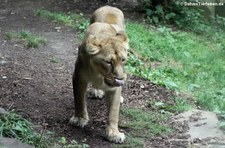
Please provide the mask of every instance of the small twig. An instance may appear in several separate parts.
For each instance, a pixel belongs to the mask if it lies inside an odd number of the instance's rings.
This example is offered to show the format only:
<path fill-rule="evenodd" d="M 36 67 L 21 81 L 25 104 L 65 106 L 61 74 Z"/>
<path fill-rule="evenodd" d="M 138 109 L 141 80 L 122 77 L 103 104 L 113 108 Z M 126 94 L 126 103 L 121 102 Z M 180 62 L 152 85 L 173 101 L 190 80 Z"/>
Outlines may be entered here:
<path fill-rule="evenodd" d="M 32 78 L 22 78 L 25 80 L 32 80 Z"/>
<path fill-rule="evenodd" d="M 14 103 L 13 102 L 9 105 L 8 110 L 11 110 L 11 106 L 12 107 Z"/>

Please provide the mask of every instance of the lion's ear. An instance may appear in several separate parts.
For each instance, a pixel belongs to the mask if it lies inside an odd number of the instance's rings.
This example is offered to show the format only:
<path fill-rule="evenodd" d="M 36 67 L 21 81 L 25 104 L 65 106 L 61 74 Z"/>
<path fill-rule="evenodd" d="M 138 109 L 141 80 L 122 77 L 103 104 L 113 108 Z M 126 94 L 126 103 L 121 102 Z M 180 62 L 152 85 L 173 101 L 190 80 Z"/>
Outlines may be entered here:
<path fill-rule="evenodd" d="M 90 35 L 87 40 L 87 46 L 86 50 L 88 54 L 92 55 L 97 54 L 100 50 L 101 46 L 100 42 L 101 43 L 94 35 Z"/>
<path fill-rule="evenodd" d="M 123 31 L 119 31 L 121 32 L 116 33 L 116 37 L 121 40 L 127 42 L 128 42 L 128 38 L 125 32 Z"/>

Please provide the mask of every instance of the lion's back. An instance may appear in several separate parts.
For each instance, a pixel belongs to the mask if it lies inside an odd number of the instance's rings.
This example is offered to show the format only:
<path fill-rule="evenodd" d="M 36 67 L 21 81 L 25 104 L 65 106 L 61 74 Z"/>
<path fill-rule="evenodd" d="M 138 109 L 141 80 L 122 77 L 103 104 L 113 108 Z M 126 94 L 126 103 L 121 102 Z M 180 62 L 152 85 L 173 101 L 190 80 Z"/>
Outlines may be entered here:
<path fill-rule="evenodd" d="M 93 14 L 91 18 L 91 23 L 98 22 L 112 24 L 117 24 L 121 31 L 124 31 L 125 30 L 124 21 L 124 16 L 123 12 L 119 9 L 114 7 L 109 6 L 105 6 L 103 7 L 102 7 L 96 10 Z"/>

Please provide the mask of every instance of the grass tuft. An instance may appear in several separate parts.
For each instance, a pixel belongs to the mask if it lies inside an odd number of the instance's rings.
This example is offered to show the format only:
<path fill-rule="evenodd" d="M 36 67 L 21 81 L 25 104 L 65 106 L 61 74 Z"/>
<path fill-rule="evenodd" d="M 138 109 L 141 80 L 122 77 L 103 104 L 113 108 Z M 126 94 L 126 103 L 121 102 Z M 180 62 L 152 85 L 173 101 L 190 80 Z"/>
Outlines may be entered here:
<path fill-rule="evenodd" d="M 25 31 L 23 30 L 19 32 L 9 32 L 5 33 L 5 37 L 7 40 L 11 40 L 16 39 L 14 40 L 24 41 L 26 44 L 27 48 L 36 48 L 43 44 L 45 44 L 47 40 L 44 38 L 40 36 L 36 36 L 32 34 L 28 31 Z"/>
<path fill-rule="evenodd" d="M 50 20 L 56 23 L 66 25 L 82 31 L 84 31 L 87 27 L 89 25 L 89 21 L 88 20 L 84 18 L 83 14 L 71 13 L 66 14 L 62 12 L 53 12 L 46 10 L 41 9 L 36 12 L 36 15 L 44 19 Z"/>

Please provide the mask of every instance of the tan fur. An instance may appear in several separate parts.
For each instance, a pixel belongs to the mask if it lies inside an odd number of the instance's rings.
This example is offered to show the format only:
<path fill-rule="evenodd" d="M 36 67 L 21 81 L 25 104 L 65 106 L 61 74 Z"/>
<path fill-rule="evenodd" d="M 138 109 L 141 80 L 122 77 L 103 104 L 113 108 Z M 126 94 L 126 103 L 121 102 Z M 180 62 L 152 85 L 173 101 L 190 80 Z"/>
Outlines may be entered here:
<path fill-rule="evenodd" d="M 73 77 L 73 85 L 75 105 L 75 113 L 71 119 L 70 118 L 70 123 L 77 125 L 82 127 L 86 125 L 89 119 L 86 104 L 85 94 L 88 83 L 90 83 L 96 88 L 101 90 L 105 92 L 105 94 L 108 112 L 108 124 L 106 130 L 106 135 L 108 140 L 113 142 L 120 143 L 124 141 L 125 135 L 118 130 L 119 109 L 120 105 L 121 90 L 121 86 L 116 83 L 116 80 L 125 80 L 126 76 L 123 65 L 127 57 L 128 41 L 127 35 L 125 33 L 124 21 L 124 17 L 122 11 L 114 7 L 106 6 L 98 9 L 94 12 L 91 20 L 91 24 L 88 28 L 82 43 L 79 47 L 78 56 L 75 65 L 75 69 Z"/>

